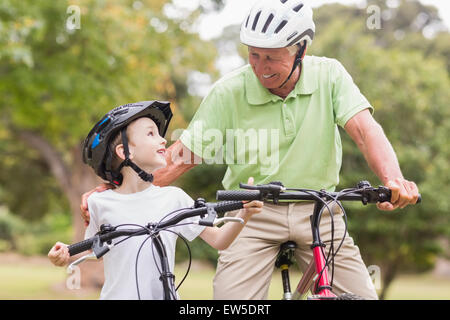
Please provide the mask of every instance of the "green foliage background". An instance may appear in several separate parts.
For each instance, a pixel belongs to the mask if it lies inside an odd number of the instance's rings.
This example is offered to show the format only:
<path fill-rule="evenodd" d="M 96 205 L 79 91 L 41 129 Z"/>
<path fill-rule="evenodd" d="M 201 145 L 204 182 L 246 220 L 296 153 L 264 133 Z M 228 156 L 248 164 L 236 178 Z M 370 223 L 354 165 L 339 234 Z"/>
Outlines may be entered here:
<path fill-rule="evenodd" d="M 202 98 L 189 93 L 189 76 L 193 70 L 209 74 L 214 82 L 220 75 L 214 64 L 219 53 L 215 46 L 228 41 L 235 46 L 242 57 L 246 61 L 246 48 L 238 43 L 238 25 L 227 28 L 221 38 L 210 41 L 202 41 L 192 28 L 202 13 L 222 9 L 223 1 L 212 1 L 209 7 L 201 5 L 195 10 L 182 12 L 176 17 L 169 18 L 165 12 L 176 4 L 161 0 L 133 1 L 129 0 L 21 1 L 3 0 L 0 4 L 0 219 L 0 250 L 18 250 L 26 254 L 45 253 L 55 240 L 70 242 L 73 211 L 68 193 L 45 157 L 21 138 L 26 131 L 47 142 L 57 159 L 72 176 L 69 185 L 76 188 L 75 169 L 79 155 L 78 148 L 85 135 L 98 118 L 114 106 L 134 101 L 156 99 L 172 101 L 175 116 L 168 137 L 174 129 L 186 127 Z M 448 31 L 439 29 L 442 24 L 434 7 L 425 6 L 416 1 L 400 1 L 397 7 L 387 6 L 384 0 L 370 0 L 367 5 L 376 4 L 384 14 L 380 29 L 372 30 L 367 27 L 368 12 L 364 9 L 334 4 L 315 9 L 316 37 L 307 54 L 336 58 L 343 64 L 375 109 L 374 117 L 382 125 L 396 152 L 405 177 L 418 183 L 423 199 L 422 204 L 392 213 L 381 213 L 373 207 L 348 206 L 350 232 L 359 246 L 367 264 L 382 266 L 386 286 L 402 270 L 420 271 L 429 270 L 439 256 L 448 256 L 448 239 L 450 232 L 448 213 L 450 208 L 449 183 L 450 88 L 450 36 Z M 213 201 L 225 169 L 219 165 L 203 165 L 193 169 L 175 183 L 193 196 Z M 349 187 L 364 179 L 378 183 L 355 144 L 342 131 L 344 158 L 339 188 Z M 215 263 L 218 254 L 198 239 L 191 243 L 194 258 L 203 258 Z M 81 7 L 81 29 L 69 31 L 65 26 L 68 16 L 67 9 L 70 4 Z M 177 249 L 179 261 L 187 258 L 187 251 L 181 242 Z M 430 30 L 437 30 L 431 38 L 423 35 Z"/>

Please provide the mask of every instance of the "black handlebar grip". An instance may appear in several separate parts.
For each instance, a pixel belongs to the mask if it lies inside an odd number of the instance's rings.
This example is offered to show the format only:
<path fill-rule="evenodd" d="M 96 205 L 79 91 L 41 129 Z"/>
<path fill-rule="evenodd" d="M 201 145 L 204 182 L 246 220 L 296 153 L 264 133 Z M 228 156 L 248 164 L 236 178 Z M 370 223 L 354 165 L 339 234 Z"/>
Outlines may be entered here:
<path fill-rule="evenodd" d="M 216 212 L 219 213 L 224 213 L 230 211 L 238 210 L 243 208 L 243 202 L 239 201 L 223 201 L 225 202 L 220 202 L 216 204 L 215 209 Z"/>
<path fill-rule="evenodd" d="M 380 199 L 380 202 L 384 202 L 392 200 L 391 199 L 391 190 L 388 189 L 386 193 L 387 194 L 381 195 L 382 199 Z M 422 200 L 421 195 L 420 193 L 416 202 L 416 204 L 422 203 L 421 202 Z"/>
<path fill-rule="evenodd" d="M 258 190 L 250 191 L 228 190 L 218 190 L 216 194 L 216 199 L 219 200 L 234 200 L 247 201 L 258 200 L 262 200 L 262 196 L 260 191 Z"/>
<path fill-rule="evenodd" d="M 76 255 L 77 254 L 91 249 L 93 244 L 93 240 L 94 239 L 90 238 L 74 244 L 68 246 L 68 248 L 70 256 Z"/>

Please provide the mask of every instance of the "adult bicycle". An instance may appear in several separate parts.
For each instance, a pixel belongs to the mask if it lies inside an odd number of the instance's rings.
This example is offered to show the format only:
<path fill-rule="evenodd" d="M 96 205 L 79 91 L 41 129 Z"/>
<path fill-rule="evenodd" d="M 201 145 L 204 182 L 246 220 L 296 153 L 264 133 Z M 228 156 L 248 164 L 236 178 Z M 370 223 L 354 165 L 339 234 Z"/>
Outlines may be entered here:
<path fill-rule="evenodd" d="M 282 243 L 274 266 L 281 269 L 283 288 L 283 299 L 288 300 L 308 299 L 321 300 L 329 299 L 338 300 L 358 300 L 362 298 L 352 293 L 347 293 L 337 296 L 332 292 L 333 277 L 330 281 L 328 269 L 331 265 L 331 275 L 334 276 L 334 259 L 343 243 L 347 232 L 347 219 L 345 211 L 340 201 L 360 201 L 365 205 L 369 203 L 386 202 L 391 200 L 391 190 L 386 187 L 382 186 L 376 188 L 371 186 L 368 181 L 360 181 L 355 188 L 350 188 L 335 192 L 328 192 L 324 190 L 285 188 L 281 182 L 273 182 L 261 185 L 254 185 L 240 184 L 241 188 L 247 190 L 219 190 L 216 195 L 217 200 L 248 201 L 257 200 L 269 202 L 276 204 L 280 202 L 314 201 L 314 207 L 311 217 L 312 245 L 313 257 L 303 274 L 294 292 L 291 292 L 289 273 L 289 268 L 293 263 L 294 252 L 297 246 L 296 242 L 290 241 Z M 332 217 L 330 207 L 335 203 L 342 209 L 345 225 L 344 236 L 335 250 L 334 243 L 333 236 L 327 254 L 325 251 L 326 244 L 320 239 L 320 222 L 322 214 L 326 207 Z M 331 226 L 331 233 L 334 234 L 334 222 Z M 420 194 L 417 203 L 421 201 Z"/>
<path fill-rule="evenodd" d="M 175 232 L 169 229 L 176 226 L 184 220 L 188 218 L 199 216 L 198 222 L 187 222 L 212 227 L 227 222 L 237 222 L 244 223 L 243 219 L 234 217 L 227 217 L 217 218 L 218 214 L 243 208 L 243 201 L 226 201 L 214 203 L 205 202 L 204 199 L 198 198 L 192 208 L 185 208 L 176 210 L 168 214 L 158 222 L 151 222 L 144 226 L 136 225 L 132 228 L 122 228 L 131 224 L 126 224 L 115 226 L 104 224 L 100 227 L 100 231 L 94 236 L 77 243 L 68 246 L 70 257 L 85 251 L 92 250 L 92 252 L 77 259 L 68 266 L 68 270 L 72 270 L 77 265 L 88 259 L 98 259 L 122 242 L 132 237 L 141 236 L 147 236 L 137 254 L 136 261 L 136 266 L 139 253 L 143 245 L 148 239 L 152 239 L 152 242 L 160 259 L 161 270 L 159 268 L 161 282 L 164 294 L 164 300 L 176 300 L 177 296 L 176 292 L 185 279 L 189 272 L 191 261 L 189 246 L 186 239 L 182 235 L 178 234 L 179 237 L 183 239 L 188 249 L 189 255 L 189 265 L 186 273 L 179 285 L 175 289 L 175 277 L 170 268 L 167 254 L 165 246 L 160 236 L 161 231 Z M 137 279 L 137 267 L 135 272 L 138 297 L 140 299 L 139 285 Z M 121 237 L 125 237 L 116 242 L 112 243 L 113 240 Z"/>

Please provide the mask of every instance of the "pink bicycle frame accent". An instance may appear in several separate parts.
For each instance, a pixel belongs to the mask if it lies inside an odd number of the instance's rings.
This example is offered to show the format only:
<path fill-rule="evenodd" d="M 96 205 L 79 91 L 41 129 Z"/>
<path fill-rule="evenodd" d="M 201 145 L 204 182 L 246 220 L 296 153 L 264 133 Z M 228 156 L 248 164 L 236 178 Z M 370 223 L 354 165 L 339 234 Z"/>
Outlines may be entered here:
<path fill-rule="evenodd" d="M 318 278 L 314 287 L 320 289 L 317 294 L 324 297 L 336 297 L 336 295 L 331 292 L 328 288 L 330 284 L 328 277 L 328 271 L 325 266 L 326 262 L 320 245 L 313 248 L 313 253 L 315 266 L 315 270 Z"/>
<path fill-rule="evenodd" d="M 337 297 L 327 288 L 330 284 L 328 278 L 328 272 L 327 268 L 324 269 L 326 262 L 322 251 L 320 246 L 316 246 L 313 250 L 313 258 L 304 273 L 297 287 L 293 293 L 293 299 L 296 300 L 302 297 L 306 296 L 307 292 L 312 288 L 313 295 L 312 299 L 316 299 L 320 300 L 322 298 L 327 299 Z M 318 292 L 314 292 L 315 288 L 322 288 Z M 319 275 L 322 273 L 322 276 Z"/>
<path fill-rule="evenodd" d="M 313 215 L 311 217 L 311 222 L 313 243 L 312 248 L 313 254 L 313 258 L 308 267 L 294 293 L 294 298 L 303 297 L 312 286 L 313 288 L 313 295 L 312 299 L 327 299 L 336 297 L 337 296 L 330 291 L 331 286 L 328 277 L 328 270 L 326 267 L 326 262 L 323 251 L 324 244 L 320 241 L 319 234 L 320 212 L 323 207 L 323 203 L 316 202 Z M 315 291 L 317 287 L 318 292 Z"/>

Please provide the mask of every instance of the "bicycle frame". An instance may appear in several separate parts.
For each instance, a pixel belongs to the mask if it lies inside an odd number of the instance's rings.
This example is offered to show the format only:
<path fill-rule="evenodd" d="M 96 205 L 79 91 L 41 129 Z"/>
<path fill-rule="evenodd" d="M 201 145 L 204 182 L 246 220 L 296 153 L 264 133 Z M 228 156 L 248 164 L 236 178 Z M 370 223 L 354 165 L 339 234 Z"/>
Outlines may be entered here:
<path fill-rule="evenodd" d="M 311 219 L 311 223 L 313 243 L 311 247 L 313 252 L 313 258 L 301 278 L 292 296 L 292 299 L 296 300 L 305 298 L 310 289 L 314 284 L 313 299 L 321 299 L 334 298 L 337 296 L 331 292 L 331 287 L 328 276 L 328 271 L 326 267 L 326 261 L 322 249 L 325 245 L 320 240 L 319 235 L 320 213 L 324 205 L 322 202 L 316 201 Z"/>

